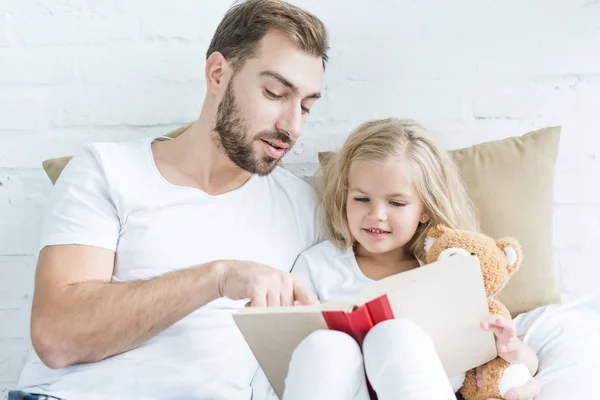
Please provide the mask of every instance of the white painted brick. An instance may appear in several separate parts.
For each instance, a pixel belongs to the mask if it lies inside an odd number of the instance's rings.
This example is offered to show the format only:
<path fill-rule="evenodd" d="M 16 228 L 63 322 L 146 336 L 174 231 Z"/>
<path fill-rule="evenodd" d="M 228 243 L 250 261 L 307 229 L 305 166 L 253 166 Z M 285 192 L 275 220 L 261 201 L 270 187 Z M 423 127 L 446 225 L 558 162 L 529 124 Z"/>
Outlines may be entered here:
<path fill-rule="evenodd" d="M 11 38 L 9 29 L 9 16 L 4 14 L 0 12 L 0 47 L 4 46 L 8 46 L 12 44 L 11 42 Z"/>
<path fill-rule="evenodd" d="M 305 180 L 310 184 L 312 184 L 315 172 L 318 170 L 319 166 L 317 162 L 312 163 L 288 163 L 285 165 L 286 169 L 290 171 L 295 175 Z"/>
<path fill-rule="evenodd" d="M 529 76 L 590 74 L 600 69 L 600 31 L 593 30 L 578 32 L 561 32 L 557 30 L 550 36 L 543 32 L 530 32 L 525 36 L 521 33 L 497 33 L 493 41 L 488 42 L 486 54 L 482 56 L 479 62 L 479 70 L 482 75 L 489 76 Z"/>
<path fill-rule="evenodd" d="M 555 198 L 557 203 L 562 204 L 577 205 L 600 204 L 600 186 L 598 183 L 600 180 L 600 159 L 598 159 L 598 153 L 594 153 L 589 159 L 585 158 L 580 159 L 578 163 L 561 163 L 560 168 L 556 168 L 555 183 L 556 187 L 555 192 Z M 597 147 L 596 152 L 600 151 Z"/>
<path fill-rule="evenodd" d="M 44 130 L 42 139 L 38 131 L 0 131 L 0 168 L 37 169 L 41 167 L 43 161 L 50 158 L 60 157 L 73 154 L 82 148 L 87 143 L 94 141 L 126 141 L 146 137 L 162 135 L 182 125 L 166 125 L 142 127 L 126 126 L 97 128 L 53 129 Z M 44 145 L 36 145 L 42 143 Z"/>
<path fill-rule="evenodd" d="M 39 235 L 49 193 L 52 187 L 42 169 L 31 170 L 9 169 L 0 169 L 0 181 L 2 185 L 0 189 L 0 255 L 25 255 L 36 254 L 38 250 Z"/>
<path fill-rule="evenodd" d="M 347 118 L 349 110 L 353 110 L 351 118 L 360 121 L 376 118 L 385 118 L 391 116 L 417 119 L 431 117 L 451 119 L 461 119 L 469 109 L 466 95 L 455 83 L 437 82 L 422 85 L 399 82 L 389 83 L 382 87 L 373 83 L 356 82 L 349 82 L 343 86 L 338 87 L 336 92 L 327 92 L 323 99 L 325 104 L 320 104 L 324 112 L 334 120 Z M 376 107 L 370 106 L 377 103 Z"/>
<path fill-rule="evenodd" d="M 26 17 L 31 18 L 37 18 L 47 16 L 58 15 L 62 16 L 67 15 L 80 15 L 83 10 L 83 0 L 29 0 L 25 1 L 19 0 L 4 0 L 6 9 L 9 12 L 20 18 Z"/>
<path fill-rule="evenodd" d="M 42 105 L 39 99 L 34 98 L 5 97 L 1 91 L 0 93 L 0 122 L 3 129 L 12 129 L 16 130 L 27 129 L 37 129 L 41 127 L 41 123 Z"/>
<path fill-rule="evenodd" d="M 86 83 L 142 82 L 186 82 L 197 81 L 204 82 L 204 46 L 180 43 L 143 42 L 138 44 L 124 43 L 116 43 L 88 48 L 83 48 L 77 55 L 76 67 L 78 76 Z"/>
<path fill-rule="evenodd" d="M 8 310 L 0 309 L 0 321 L 2 321 L 2 325 L 0 325 L 0 340 L 5 339 L 22 339 L 29 336 L 30 328 L 30 317 L 31 313 L 30 310 Z"/>
<path fill-rule="evenodd" d="M 423 23 L 413 17 L 418 10 L 411 2 L 384 1 L 376 0 L 370 2 L 368 6 L 361 6 L 361 1 L 357 0 L 344 2 L 342 7 L 337 1 L 320 1 L 316 0 L 302 1 L 297 0 L 291 2 L 305 8 L 319 17 L 327 26 L 333 38 L 347 38 L 354 39 L 367 36 L 372 38 L 374 37 L 389 36 L 402 33 L 410 37 L 422 27 Z M 343 8 L 343 18 L 341 13 Z M 400 21 L 398 16 L 402 16 Z"/>
<path fill-rule="evenodd" d="M 600 114 L 582 114 L 576 113 L 570 118 L 565 118 L 562 122 L 561 137 L 558 158 L 558 163 L 569 165 L 593 162 L 596 158 L 600 158 Z M 600 97 L 600 87 L 597 96 Z"/>
<path fill-rule="evenodd" d="M 35 48 L 11 47 L 9 48 L 0 49 L 0 84 L 5 84 L 16 85 L 23 84 L 27 85 L 34 84 L 51 84 L 64 83 L 68 82 L 74 78 L 73 69 L 73 59 L 78 57 L 75 51 L 62 49 L 50 48 Z"/>
<path fill-rule="evenodd" d="M 585 0 L 566 2 L 558 1 L 532 0 L 525 2 L 514 0 L 510 0 L 499 2 L 492 0 L 482 0 L 480 1 L 457 1 L 452 3 L 435 1 L 422 2 L 415 8 L 417 12 L 413 15 L 409 15 L 434 32 L 442 32 L 449 35 L 467 35 L 484 40 L 493 39 L 500 40 L 508 34 L 520 34 L 522 40 L 527 40 L 529 35 L 536 33 L 544 34 L 548 36 L 560 34 L 564 32 L 586 31 L 599 28 L 600 7 L 592 1 Z M 410 2 L 402 3 L 405 10 L 409 7 Z M 506 29 L 507 21 L 510 21 L 510 30 Z M 500 31 L 504 35 L 497 35 Z"/>
<path fill-rule="evenodd" d="M 589 250 L 597 249 L 600 242 L 600 231 L 597 226 L 600 226 L 600 204 L 592 205 L 586 205 L 579 204 L 575 205 L 557 205 L 555 208 L 554 235 L 554 239 L 556 246 L 559 250 L 568 250 L 572 251 Z"/>
<path fill-rule="evenodd" d="M 5 383 L 8 390 L 13 390 L 19 378 L 21 370 L 23 366 L 29 351 L 32 351 L 28 345 L 27 340 L 21 339 L 0 339 L 0 390 L 2 390 L 2 384 Z"/>
<path fill-rule="evenodd" d="M 557 253 L 559 264 L 559 276 L 561 284 L 561 291 L 570 298 L 578 298 L 593 293 L 598 293 L 598 288 L 600 284 L 600 252 L 597 251 L 597 244 L 595 248 L 583 249 L 576 251 L 560 251 Z M 600 306 L 600 297 L 595 302 L 596 306 Z"/>
<path fill-rule="evenodd" d="M 374 37 L 370 36 L 351 38 L 344 37 L 331 49 L 329 62 L 325 75 L 325 80 L 330 86 L 332 90 L 338 92 L 346 80 L 362 82 L 384 82 L 383 88 L 395 82 L 412 82 L 420 80 L 455 79 L 467 80 L 475 77 L 477 73 L 475 57 L 463 47 L 461 41 L 443 37 L 423 37 L 416 34 L 402 38 L 391 36 Z M 421 39 L 417 47 L 414 42 L 415 35 Z M 374 51 L 380 53 L 375 56 Z"/>
<path fill-rule="evenodd" d="M 600 93 L 600 78 L 595 76 L 593 77 L 581 77 L 575 86 L 575 90 L 577 101 L 577 106 L 576 110 L 582 115 L 592 115 L 600 118 L 600 96 L 597 94 Z M 600 130 L 600 126 L 597 126 L 598 130 Z M 600 37 L 598 39 L 600 42 Z"/>
<path fill-rule="evenodd" d="M 50 14 L 30 19 L 20 19 L 16 21 L 17 30 L 19 41 L 27 45 L 57 45 L 90 44 L 104 43 L 114 41 L 134 41 L 139 39 L 140 35 L 139 20 L 127 17 L 116 17 L 109 19 L 79 15 L 58 15 Z"/>
<path fill-rule="evenodd" d="M 200 3 L 193 0 L 177 0 L 169 2 L 170 18 L 164 18 L 165 11 L 164 6 L 156 2 L 154 7 L 148 7 L 144 1 L 143 12 L 141 17 L 142 27 L 142 37 L 146 39 L 156 40 L 157 39 L 183 39 L 199 41 L 200 40 L 207 44 L 215 30 L 220 19 L 230 5 L 223 2 L 213 0 Z M 206 24 L 198 23 L 199 20 L 205 20 Z"/>
<path fill-rule="evenodd" d="M 108 87 L 88 86 L 81 88 L 72 88 L 56 94 L 55 98 L 49 100 L 48 108 L 54 125 L 61 127 L 102 126 L 174 124 L 181 123 L 196 119 L 199 114 L 202 100 L 206 89 L 204 84 L 193 82 L 185 84 L 160 84 L 112 86 Z"/>
<path fill-rule="evenodd" d="M 102 0 L 88 3 L 87 8 L 92 15 L 114 18 L 114 16 L 123 16 L 134 17 L 141 22 L 143 38 L 154 40 L 171 39 L 198 40 L 208 41 L 214 31 L 220 19 L 231 3 L 224 2 L 219 0 L 205 0 L 201 2 L 193 0 L 176 0 L 168 3 L 160 2 L 151 2 L 140 0 L 133 0 L 125 2 L 116 0 Z M 165 19 L 165 15 L 170 16 Z"/>
<path fill-rule="evenodd" d="M 0 279 L 0 308 L 4 309 L 27 310 L 31 308 L 34 283 L 35 266 L 37 258 L 33 256 L 0 256 L 0 275 L 3 279 Z"/>
<path fill-rule="evenodd" d="M 541 118 L 551 116 L 555 118 L 560 118 L 573 112 L 575 104 L 575 97 L 573 89 L 573 85 L 577 82 L 577 78 L 556 80 L 498 80 L 477 82 L 473 97 L 474 118 L 488 118 L 492 117 L 503 118 Z"/>

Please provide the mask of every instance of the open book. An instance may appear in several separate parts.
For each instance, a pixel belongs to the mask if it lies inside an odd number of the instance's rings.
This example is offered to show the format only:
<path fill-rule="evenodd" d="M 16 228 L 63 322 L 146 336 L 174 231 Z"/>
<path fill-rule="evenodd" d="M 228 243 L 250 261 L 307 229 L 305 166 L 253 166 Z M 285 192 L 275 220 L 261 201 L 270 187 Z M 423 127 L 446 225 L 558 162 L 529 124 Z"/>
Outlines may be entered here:
<path fill-rule="evenodd" d="M 332 329 L 349 333 L 360 344 L 371 327 L 385 319 L 404 318 L 412 320 L 427 332 L 432 339 L 442 363 L 449 377 L 457 375 L 491 360 L 497 355 L 493 333 L 480 329 L 480 323 L 489 317 L 488 305 L 478 259 L 474 256 L 453 256 L 453 257 L 382 279 L 369 286 L 359 295 L 354 304 L 329 303 L 307 306 L 271 307 L 251 307 L 240 310 L 233 315 L 235 321 L 277 395 L 282 398 L 284 383 L 293 351 L 302 340 L 312 332 L 319 329 Z"/>

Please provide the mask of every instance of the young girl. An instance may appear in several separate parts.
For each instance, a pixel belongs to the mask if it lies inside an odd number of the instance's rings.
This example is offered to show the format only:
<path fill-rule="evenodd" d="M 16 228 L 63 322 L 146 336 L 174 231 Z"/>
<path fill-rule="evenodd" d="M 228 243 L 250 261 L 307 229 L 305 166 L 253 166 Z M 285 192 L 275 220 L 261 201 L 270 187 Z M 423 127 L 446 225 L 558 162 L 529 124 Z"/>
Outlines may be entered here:
<path fill-rule="evenodd" d="M 424 242 L 429 229 L 439 223 L 454 228 L 478 230 L 473 209 L 459 174 L 449 155 L 424 134 L 423 128 L 411 121 L 385 119 L 362 124 L 348 137 L 341 150 L 328 161 L 317 182 L 324 211 L 327 240 L 301 254 L 292 271 L 316 294 L 321 302 L 351 302 L 366 286 L 379 279 L 419 267 L 425 258 Z M 340 332 L 327 330 L 315 332 L 307 337 L 294 352 L 286 381 L 284 400 L 351 399 L 369 399 L 365 374 L 380 400 L 436 400 L 455 399 L 455 395 L 430 339 L 422 329 L 410 321 L 396 319 L 377 324 L 364 339 L 362 351 L 352 337 Z M 537 368 L 537 357 L 533 351 L 517 339 L 509 322 L 494 319 L 494 323 L 482 323 L 482 328 L 494 331 L 500 356 L 511 362 L 527 363 L 533 376 Z M 536 381 L 509 392 L 507 399 L 528 399 L 537 394 Z"/>

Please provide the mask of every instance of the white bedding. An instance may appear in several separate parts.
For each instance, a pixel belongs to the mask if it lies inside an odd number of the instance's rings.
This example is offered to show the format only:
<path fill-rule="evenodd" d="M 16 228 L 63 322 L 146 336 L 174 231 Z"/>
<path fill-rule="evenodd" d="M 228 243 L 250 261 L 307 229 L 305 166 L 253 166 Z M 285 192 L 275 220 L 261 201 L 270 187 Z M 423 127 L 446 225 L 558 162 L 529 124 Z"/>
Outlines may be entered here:
<path fill-rule="evenodd" d="M 523 340 L 535 350 L 539 358 L 539 368 L 536 378 L 541 384 L 542 392 L 535 400 L 594 399 L 600 398 L 600 315 L 576 302 L 559 305 L 544 306 L 518 316 L 515 320 L 518 335 L 524 334 Z"/>
<path fill-rule="evenodd" d="M 542 392 L 535 400 L 563 400 L 572 399 L 583 400 L 600 398 L 600 315 L 584 305 L 594 299 L 588 298 L 580 301 L 541 307 L 520 315 L 514 320 L 518 335 L 536 351 L 540 360 L 538 372 L 536 376 L 542 387 Z M 253 383 L 254 396 L 252 400 L 277 399 L 260 369 Z"/>

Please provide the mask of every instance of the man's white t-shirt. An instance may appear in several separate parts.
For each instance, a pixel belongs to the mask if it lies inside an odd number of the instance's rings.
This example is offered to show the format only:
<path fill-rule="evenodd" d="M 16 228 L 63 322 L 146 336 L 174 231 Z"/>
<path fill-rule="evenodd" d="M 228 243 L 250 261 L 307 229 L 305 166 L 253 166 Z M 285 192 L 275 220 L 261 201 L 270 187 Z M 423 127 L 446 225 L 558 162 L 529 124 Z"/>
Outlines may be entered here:
<path fill-rule="evenodd" d="M 78 244 L 102 247 L 116 252 L 112 281 L 121 282 L 151 278 L 164 273 L 222 259 L 249 260 L 289 271 L 300 253 L 318 242 L 319 238 L 316 200 L 312 188 L 308 184 L 279 166 L 267 177 L 252 176 L 242 187 L 225 194 L 213 196 L 195 188 L 174 185 L 165 180 L 157 169 L 152 154 L 151 143 L 159 137 L 119 143 L 93 143 L 75 156 L 63 171 L 53 190 L 42 233 L 40 247 L 63 244 Z M 196 311 L 135 349 L 96 363 L 82 364 L 56 370 L 48 369 L 34 353 L 22 371 L 18 389 L 70 399 L 251 399 L 250 383 L 257 369 L 257 363 L 230 315 L 245 302 L 222 298 Z"/>

